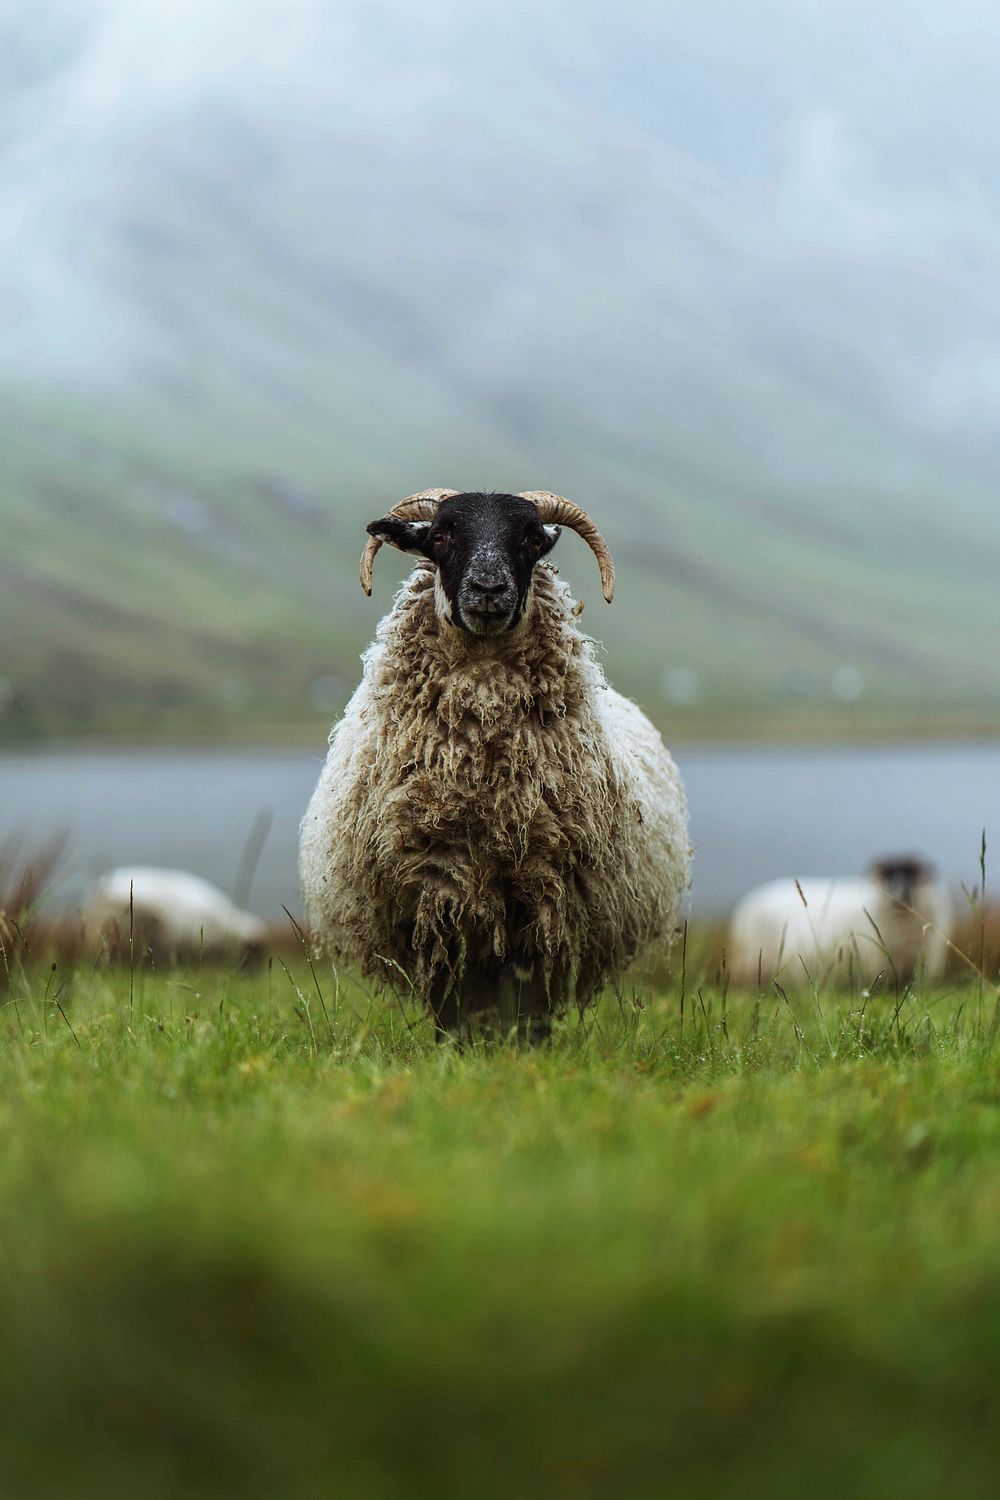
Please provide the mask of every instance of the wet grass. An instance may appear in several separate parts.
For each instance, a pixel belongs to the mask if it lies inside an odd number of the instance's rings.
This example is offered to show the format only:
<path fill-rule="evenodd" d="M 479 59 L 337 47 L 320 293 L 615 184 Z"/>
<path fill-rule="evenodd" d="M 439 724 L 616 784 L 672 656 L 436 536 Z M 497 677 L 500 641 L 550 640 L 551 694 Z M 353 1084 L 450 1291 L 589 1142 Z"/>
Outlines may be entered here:
<path fill-rule="evenodd" d="M 0 1009 L 0 1388 L 3 1491 L 14 1495 L 773 1496 L 805 1487 L 818 1496 L 979 1496 L 993 1492 L 1000 1440 L 1000 1062 L 995 989 L 988 985 L 868 997 L 735 995 L 690 974 L 567 1020 L 548 1049 L 436 1045 L 426 1021 L 288 957 L 252 977 L 208 969 L 165 974 L 22 965 Z"/>

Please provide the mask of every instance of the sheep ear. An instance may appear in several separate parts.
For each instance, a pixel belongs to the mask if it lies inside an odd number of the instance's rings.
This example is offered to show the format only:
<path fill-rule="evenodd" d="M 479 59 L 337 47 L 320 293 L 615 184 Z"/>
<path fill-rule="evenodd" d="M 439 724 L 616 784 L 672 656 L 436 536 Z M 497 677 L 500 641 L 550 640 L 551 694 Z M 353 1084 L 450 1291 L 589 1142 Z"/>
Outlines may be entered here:
<path fill-rule="evenodd" d="M 427 520 L 406 521 L 390 515 L 369 523 L 366 529 L 369 535 L 404 552 L 426 556 L 426 543 L 432 522 Z"/>
<path fill-rule="evenodd" d="M 559 525 L 553 524 L 543 524 L 541 528 L 546 540 L 546 544 L 540 556 L 544 556 L 551 551 L 555 544 L 558 540 L 562 529 Z"/>

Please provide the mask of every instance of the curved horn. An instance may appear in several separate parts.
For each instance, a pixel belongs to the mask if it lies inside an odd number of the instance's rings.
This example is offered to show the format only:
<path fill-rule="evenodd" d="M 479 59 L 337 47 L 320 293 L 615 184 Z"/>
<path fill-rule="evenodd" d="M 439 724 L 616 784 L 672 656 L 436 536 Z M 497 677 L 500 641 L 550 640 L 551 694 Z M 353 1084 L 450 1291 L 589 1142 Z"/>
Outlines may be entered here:
<path fill-rule="evenodd" d="M 580 508 L 566 498 L 546 490 L 522 492 L 520 497 L 535 502 L 541 522 L 566 526 L 575 531 L 589 546 L 596 557 L 600 571 L 604 598 L 610 603 L 614 595 L 615 579 L 614 561 L 605 541 L 591 518 Z"/>
<path fill-rule="evenodd" d="M 453 489 L 426 489 L 408 497 L 394 506 L 388 514 L 402 520 L 432 520 L 439 505 L 444 499 L 460 492 Z M 383 544 L 380 538 L 369 537 L 361 557 L 359 573 L 361 585 L 366 595 L 370 597 L 372 590 L 372 575 L 375 556 Z"/>

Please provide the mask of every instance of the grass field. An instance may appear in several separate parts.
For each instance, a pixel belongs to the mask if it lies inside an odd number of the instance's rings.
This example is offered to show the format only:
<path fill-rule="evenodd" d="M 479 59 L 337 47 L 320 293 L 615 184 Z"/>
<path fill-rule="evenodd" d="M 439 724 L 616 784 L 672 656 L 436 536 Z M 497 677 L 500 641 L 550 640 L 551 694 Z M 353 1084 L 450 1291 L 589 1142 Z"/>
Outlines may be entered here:
<path fill-rule="evenodd" d="M 865 998 L 725 997 L 689 977 L 655 993 L 629 994 L 561 1027 L 550 1048 L 520 1053 L 504 1045 L 436 1046 L 426 1022 L 354 989 L 279 960 L 261 974 L 13 971 L 0 1018 L 0 1340 L 0 1490 L 4 1495 L 683 1496 L 981 1496 L 995 1493 L 1000 1399 L 1000 1052 L 992 987 Z"/>

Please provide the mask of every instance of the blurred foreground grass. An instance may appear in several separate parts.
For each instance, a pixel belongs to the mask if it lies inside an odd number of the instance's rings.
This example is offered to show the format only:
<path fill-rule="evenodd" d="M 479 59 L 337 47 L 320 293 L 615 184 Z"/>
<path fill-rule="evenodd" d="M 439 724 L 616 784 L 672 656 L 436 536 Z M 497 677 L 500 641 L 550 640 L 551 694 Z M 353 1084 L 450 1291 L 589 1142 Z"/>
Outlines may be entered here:
<path fill-rule="evenodd" d="M 815 1003 L 714 995 L 671 992 L 610 1002 L 561 1028 L 549 1050 L 435 1046 L 426 1023 L 352 990 L 316 992 L 308 973 L 275 966 L 261 975 L 124 973 L 15 974 L 0 1015 L 0 1490 L 4 1495 L 683 1496 L 971 1496 L 995 1493 L 1000 1436 L 1000 1067 L 991 989 Z"/>

